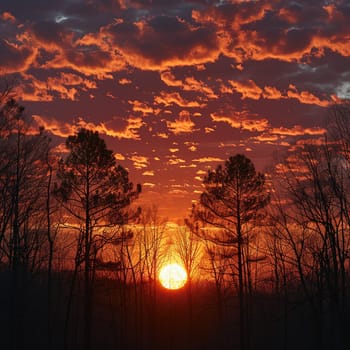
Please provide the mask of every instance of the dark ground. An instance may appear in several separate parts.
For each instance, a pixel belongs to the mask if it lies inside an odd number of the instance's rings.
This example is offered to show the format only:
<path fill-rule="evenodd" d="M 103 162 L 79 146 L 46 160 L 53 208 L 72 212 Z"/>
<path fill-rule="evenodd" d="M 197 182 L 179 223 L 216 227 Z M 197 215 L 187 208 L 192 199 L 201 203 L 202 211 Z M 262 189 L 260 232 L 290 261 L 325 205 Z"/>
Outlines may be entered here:
<path fill-rule="evenodd" d="M 177 291 L 168 291 L 158 285 L 154 288 L 148 284 L 127 287 L 107 279 L 96 280 L 91 337 L 92 341 L 91 350 L 150 350 L 165 349 L 184 350 L 239 349 L 239 309 L 234 292 L 225 296 L 221 319 L 214 286 L 207 283 L 193 286 L 192 302 L 190 303 L 187 287 Z M 251 326 L 248 339 L 250 349 L 255 350 L 320 349 L 319 333 L 315 333 L 314 321 L 307 303 L 301 299 L 286 303 L 276 295 L 260 294 L 252 297 Z M 11 318 L 13 307 L 11 295 L 11 279 L 8 273 L 1 273 L 0 278 L 0 335 L 3 345 L 1 349 L 49 350 L 47 289 L 44 276 L 37 276 L 21 284 L 17 297 L 17 317 Z M 83 299 L 81 286 L 77 285 L 74 294 L 67 333 L 64 328 L 67 307 L 70 273 L 55 275 L 53 293 L 52 322 L 52 350 L 64 350 L 64 338 L 68 344 L 65 350 L 85 350 L 83 346 Z M 328 322 L 330 316 L 323 315 L 322 349 L 346 349 L 342 346 L 342 341 Z"/>

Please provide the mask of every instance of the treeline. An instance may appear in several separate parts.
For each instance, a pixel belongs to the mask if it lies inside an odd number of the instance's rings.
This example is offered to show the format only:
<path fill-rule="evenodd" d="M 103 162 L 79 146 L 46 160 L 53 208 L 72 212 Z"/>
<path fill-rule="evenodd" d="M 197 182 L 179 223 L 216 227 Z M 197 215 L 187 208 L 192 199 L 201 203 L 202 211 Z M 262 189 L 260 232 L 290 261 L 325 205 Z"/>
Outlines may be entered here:
<path fill-rule="evenodd" d="M 347 327 L 350 323 L 350 231 L 350 172 L 350 104 L 332 106 L 327 123 L 327 133 L 319 139 L 300 141 L 276 162 L 275 170 L 268 175 L 257 172 L 252 161 L 242 154 L 233 155 L 222 165 L 209 171 L 203 180 L 203 192 L 182 226 L 173 229 L 158 215 L 157 208 L 138 208 L 134 202 L 141 194 L 141 186 L 131 184 L 127 170 L 120 165 L 97 132 L 83 129 L 67 138 L 65 153 L 56 153 L 47 131 L 34 129 L 22 106 L 15 101 L 8 87 L 0 97 L 0 274 L 1 340 L 6 349 L 151 349 L 165 348 L 188 349 L 291 349 L 295 347 L 313 349 L 349 349 L 350 337 Z M 180 292 L 166 292 L 157 283 L 158 268 L 169 259 L 181 263 L 187 271 L 188 283 Z"/>

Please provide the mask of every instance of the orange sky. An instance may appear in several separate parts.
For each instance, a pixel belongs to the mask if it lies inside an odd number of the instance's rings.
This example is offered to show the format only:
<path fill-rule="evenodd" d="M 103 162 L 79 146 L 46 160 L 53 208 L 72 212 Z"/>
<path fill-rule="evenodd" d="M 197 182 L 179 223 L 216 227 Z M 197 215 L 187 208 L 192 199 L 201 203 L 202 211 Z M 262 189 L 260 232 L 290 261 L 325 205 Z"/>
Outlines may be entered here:
<path fill-rule="evenodd" d="M 236 153 L 243 153 L 253 160 L 259 170 L 266 171 L 272 167 L 274 158 L 292 146 L 312 137 L 319 138 L 324 132 L 324 121 L 328 107 L 350 97 L 350 5 L 348 1 L 270 1 L 152 0 L 56 0 L 3 0 L 0 5 L 0 73 L 18 80 L 18 95 L 28 114 L 32 116 L 36 124 L 43 126 L 52 133 L 54 144 L 60 146 L 68 135 L 83 127 L 96 129 L 115 152 L 119 162 L 128 169 L 132 180 L 143 184 L 142 202 L 159 204 L 161 213 L 173 220 L 183 217 L 200 192 L 202 178 L 209 167 L 214 167 Z"/>

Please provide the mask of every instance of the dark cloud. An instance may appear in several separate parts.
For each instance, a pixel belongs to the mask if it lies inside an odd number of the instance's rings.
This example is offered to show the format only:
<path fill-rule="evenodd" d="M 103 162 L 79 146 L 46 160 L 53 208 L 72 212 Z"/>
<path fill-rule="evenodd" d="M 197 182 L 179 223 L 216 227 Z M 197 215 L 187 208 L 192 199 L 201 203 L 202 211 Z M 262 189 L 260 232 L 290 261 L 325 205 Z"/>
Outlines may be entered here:
<path fill-rule="evenodd" d="M 34 54 L 33 50 L 27 47 L 19 47 L 15 45 L 12 45 L 5 41 L 0 39 L 0 69 L 1 69 L 0 73 L 14 73 L 20 71 L 24 71 L 29 68 L 33 58 Z"/>
<path fill-rule="evenodd" d="M 35 38 L 37 40 L 45 46 L 45 45 L 64 48 L 65 47 L 69 47 L 72 45 L 74 37 L 74 33 L 68 30 L 63 23 L 57 23 L 53 21 L 48 21 L 46 20 L 44 21 L 35 22 L 31 27 L 31 33 Z"/>
<path fill-rule="evenodd" d="M 35 121 L 49 130 L 60 140 L 81 127 L 95 128 L 105 137 L 110 147 L 118 151 L 118 157 L 125 162 L 136 182 L 142 182 L 145 175 L 155 174 L 148 187 L 157 186 L 159 193 L 167 193 L 170 181 L 174 189 L 186 177 L 192 187 L 197 172 L 205 171 L 233 153 L 246 152 L 261 166 L 271 159 L 269 152 L 294 144 L 301 138 L 319 137 L 322 133 L 322 122 L 329 106 L 340 98 L 350 98 L 350 47 L 348 41 L 350 34 L 350 6 L 347 1 L 229 0 L 77 0 L 37 1 L 14 0 L 2 2 L 0 13 L 0 73 L 14 73 L 22 78 L 18 92 L 29 114 L 35 115 Z M 188 200 L 193 195 L 183 193 Z"/>
<path fill-rule="evenodd" d="M 136 23 L 121 23 L 113 24 L 104 29 L 104 33 L 108 34 L 112 39 L 113 46 L 119 48 L 129 62 L 143 69 L 155 69 L 175 65 L 187 65 L 204 62 L 217 59 L 219 49 L 217 37 L 215 32 L 211 27 L 193 26 L 188 23 L 177 18 L 165 16 L 158 16 L 147 21 L 143 21 Z"/>

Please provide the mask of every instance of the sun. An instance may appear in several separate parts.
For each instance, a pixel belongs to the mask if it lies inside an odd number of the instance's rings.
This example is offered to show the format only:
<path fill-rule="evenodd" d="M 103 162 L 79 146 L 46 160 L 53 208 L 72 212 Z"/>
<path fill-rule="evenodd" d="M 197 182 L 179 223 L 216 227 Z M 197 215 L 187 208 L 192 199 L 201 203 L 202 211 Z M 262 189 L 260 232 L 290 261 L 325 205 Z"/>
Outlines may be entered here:
<path fill-rule="evenodd" d="M 160 269 L 159 276 L 159 280 L 161 284 L 164 288 L 174 290 L 182 288 L 186 283 L 187 281 L 187 274 L 184 268 L 180 265 L 176 263 L 172 263 L 170 264 L 165 265 Z"/>

